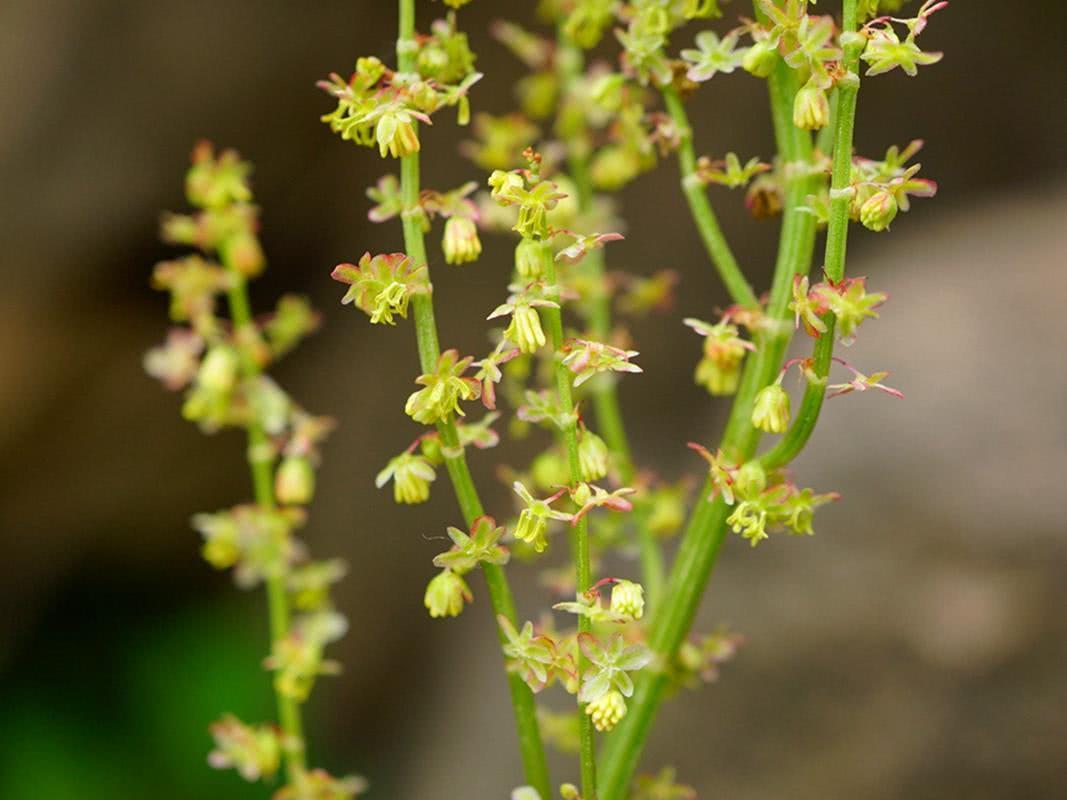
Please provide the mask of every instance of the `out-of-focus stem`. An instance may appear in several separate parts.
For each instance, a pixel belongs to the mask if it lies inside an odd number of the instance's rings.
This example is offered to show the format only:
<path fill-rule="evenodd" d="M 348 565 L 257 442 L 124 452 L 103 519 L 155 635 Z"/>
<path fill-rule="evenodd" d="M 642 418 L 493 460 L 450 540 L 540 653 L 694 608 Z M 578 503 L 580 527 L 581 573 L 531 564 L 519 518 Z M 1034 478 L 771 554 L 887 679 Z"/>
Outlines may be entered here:
<path fill-rule="evenodd" d="M 622 485 L 633 484 L 636 473 L 615 380 L 606 376 L 594 382 L 592 390 L 592 402 L 600 434 L 610 450 Z M 659 542 L 639 519 L 637 532 L 643 583 L 649 608 L 653 608 L 659 597 L 664 575 L 663 555 Z M 586 213 L 593 207 L 593 189 L 589 169 L 588 147 L 571 145 L 568 149 L 568 170 L 576 188 L 576 199 L 579 212 Z M 590 300 L 589 326 L 592 334 L 600 341 L 605 341 L 610 337 L 612 321 L 610 292 L 598 290 Z M 581 74 L 584 61 L 581 49 L 569 41 L 562 29 L 558 33 L 560 52 L 558 60 L 562 89 Z M 596 249 L 589 253 L 583 263 L 597 287 L 602 287 L 604 275 L 604 259 L 602 250 Z"/>
<path fill-rule="evenodd" d="M 267 434 L 258 420 L 252 418 L 247 427 L 247 457 L 251 473 L 255 502 L 262 508 L 269 511 L 275 508 L 272 472 L 274 460 Z M 280 727 L 288 743 L 284 750 L 287 775 L 291 782 L 306 767 L 306 745 L 303 737 L 302 722 L 299 704 L 294 699 L 275 690 Z M 268 598 L 269 624 L 272 649 L 289 634 L 290 618 L 289 602 L 284 574 L 270 575 L 265 581 Z M 232 264 L 224 263 L 230 275 L 231 285 L 228 291 L 228 304 L 235 335 L 239 338 L 242 332 L 255 329 L 248 297 L 246 280 Z M 245 380 L 252 381 L 260 375 L 261 369 L 254 359 L 242 352 L 240 369 Z"/>

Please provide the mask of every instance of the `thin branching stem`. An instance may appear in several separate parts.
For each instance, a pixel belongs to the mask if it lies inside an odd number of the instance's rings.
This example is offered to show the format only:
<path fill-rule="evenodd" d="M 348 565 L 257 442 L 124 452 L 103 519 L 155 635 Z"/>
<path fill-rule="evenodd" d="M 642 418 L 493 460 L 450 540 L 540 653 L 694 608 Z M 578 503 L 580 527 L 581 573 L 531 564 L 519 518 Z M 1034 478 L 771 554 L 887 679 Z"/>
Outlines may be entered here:
<path fill-rule="evenodd" d="M 567 453 L 571 484 L 575 487 L 582 482 L 578 448 L 578 421 L 571 388 L 572 374 L 562 362 L 563 327 L 560 307 L 545 307 L 540 310 L 546 324 L 555 371 L 557 396 L 560 410 L 566 419 L 562 432 Z M 580 768 L 583 799 L 596 800 L 597 795 L 593 721 L 584 713 L 584 704 L 579 701 Z M 574 527 L 574 545 L 577 591 L 586 592 L 593 585 L 588 538 L 588 515 L 582 515 Z M 548 290 L 559 296 L 555 262 L 551 248 L 546 242 L 542 250 L 544 280 Z M 591 633 L 591 622 L 588 616 L 582 615 L 578 617 L 578 634 Z M 587 660 L 580 647 L 578 653 L 578 673 L 583 675 Z"/>
<path fill-rule="evenodd" d="M 681 98 L 674 86 L 668 86 L 661 90 L 667 110 L 675 125 L 679 139 L 677 154 L 682 188 L 701 239 L 733 302 L 748 308 L 759 308 L 758 299 L 752 287 L 742 272 L 724 235 L 696 172 L 696 160 L 691 126 Z"/>
<path fill-rule="evenodd" d="M 271 511 L 276 507 L 272 476 L 274 459 L 268 437 L 260 421 L 254 417 L 247 425 L 247 457 L 251 473 L 255 502 L 264 510 Z M 296 700 L 275 690 L 279 723 L 287 743 L 284 749 L 287 776 L 291 783 L 304 770 L 306 762 L 306 746 L 304 740 L 300 707 Z M 290 606 L 284 574 L 272 574 L 265 579 L 268 601 L 270 634 L 272 648 L 288 636 L 290 628 Z M 238 270 L 223 257 L 224 265 L 230 274 L 231 284 L 227 295 L 229 309 L 235 336 L 239 339 L 243 331 L 255 330 L 245 279 Z M 251 382 L 259 377 L 261 368 L 249 354 L 242 352 L 240 368 L 243 378 Z"/>
<path fill-rule="evenodd" d="M 813 216 L 799 212 L 814 183 L 805 167 L 812 162 L 812 137 L 791 124 L 792 101 L 797 89 L 797 76 L 781 61 L 769 79 L 772 113 L 779 155 L 786 180 L 786 195 L 777 263 L 765 315 L 766 324 L 757 338 L 758 352 L 747 361 L 722 440 L 722 450 L 739 463 L 753 457 L 761 434 L 751 423 L 752 404 L 758 391 L 772 381 L 779 369 L 793 331 L 788 319 L 789 294 L 794 276 L 810 271 L 816 226 Z M 671 658 L 689 630 L 724 540 L 730 508 L 720 496 L 712 502 L 704 502 L 714 488 L 708 481 L 698 497 L 667 583 L 671 589 L 651 622 L 650 647 L 663 658 Z M 655 672 L 639 679 L 630 712 L 609 739 L 600 759 L 602 800 L 623 800 L 652 722 L 667 687 L 667 675 Z M 838 104 L 838 119 L 852 116 L 855 106 L 842 99 Z M 845 0 L 845 19 L 855 28 L 855 0 Z"/>
<path fill-rule="evenodd" d="M 850 183 L 855 117 L 859 86 L 858 67 L 862 43 L 850 43 L 845 46 L 844 67 L 847 75 L 837 89 L 836 117 L 834 123 L 833 168 L 831 183 L 831 198 L 824 267 L 827 279 L 832 282 L 841 282 L 845 273 L 850 198 L 847 192 Z M 835 318 L 831 312 L 823 318 L 826 329 L 814 342 L 811 369 L 816 377 L 808 383 L 795 420 L 774 448 L 761 456 L 760 461 L 765 468 L 776 468 L 786 465 L 799 454 L 815 429 L 825 397 L 827 380 L 834 352 Z M 845 2 L 844 31 L 855 32 L 857 24 L 855 2 Z"/>
<path fill-rule="evenodd" d="M 509 672 L 508 680 L 526 781 L 545 797 L 550 797 L 550 783 L 544 749 L 539 731 L 533 694 L 518 674 Z M 450 418 L 437 424 L 446 466 L 461 511 L 468 526 L 485 512 L 461 447 L 454 419 Z M 406 254 L 416 264 L 428 264 L 418 205 L 420 186 L 420 164 L 418 152 L 401 158 L 401 197 L 404 211 L 402 217 Z M 435 370 L 440 351 L 432 295 L 420 293 L 412 299 L 419 359 L 423 373 Z M 494 615 L 502 615 L 516 625 L 517 620 L 512 593 L 503 569 L 497 565 L 483 563 L 482 567 Z M 401 72 L 414 71 L 416 50 L 414 46 L 415 15 L 414 0 L 399 0 L 399 23 L 397 47 L 398 68 Z M 502 631 L 497 634 L 504 641 Z"/>

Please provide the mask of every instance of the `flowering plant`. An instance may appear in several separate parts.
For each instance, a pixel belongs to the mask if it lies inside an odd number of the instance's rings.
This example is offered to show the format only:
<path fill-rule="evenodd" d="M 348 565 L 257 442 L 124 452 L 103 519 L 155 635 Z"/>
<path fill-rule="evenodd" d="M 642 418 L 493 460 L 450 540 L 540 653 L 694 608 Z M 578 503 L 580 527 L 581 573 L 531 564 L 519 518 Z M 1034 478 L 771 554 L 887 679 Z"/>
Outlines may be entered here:
<path fill-rule="evenodd" d="M 854 223 L 879 234 L 937 185 L 918 175 L 918 140 L 877 160 L 853 153 L 861 67 L 872 77 L 898 69 L 910 76 L 942 58 L 917 43 L 932 15 L 948 3 L 926 0 L 912 17 L 894 17 L 904 0 L 843 0 L 838 17 L 803 0 L 757 0 L 732 29 L 709 28 L 724 13 L 718 0 L 541 0 L 537 10 L 554 36 L 498 21 L 492 31 L 530 71 L 517 87 L 520 110 L 500 116 L 470 111 L 481 75 L 456 11 L 469 0 L 444 0 L 450 10 L 424 33 L 415 32 L 415 0 L 400 0 L 395 66 L 363 56 L 347 79 L 335 73 L 320 84 L 337 105 L 321 119 L 345 141 L 372 148 L 400 170 L 368 189 L 372 222 L 401 221 L 404 252 L 365 254 L 331 273 L 348 287 L 342 298 L 379 326 L 413 325 L 418 361 L 404 411 L 426 431 L 386 464 L 375 481 L 401 505 L 426 502 L 443 467 L 460 515 L 444 522 L 452 547 L 436 555 L 423 600 L 431 617 L 454 618 L 481 592 L 472 575 L 482 573 L 509 688 L 525 775 L 513 798 L 552 798 L 545 743 L 578 754 L 580 784 L 557 787 L 563 798 L 692 797 L 670 769 L 634 777 L 639 756 L 667 691 L 711 681 L 742 641 L 726 629 L 701 636 L 690 629 L 725 536 L 732 530 L 755 547 L 779 532 L 811 536 L 815 509 L 839 497 L 798 486 L 787 467 L 809 441 L 826 398 L 877 388 L 896 398 L 882 370 L 866 376 L 834 354 L 838 345 L 849 346 L 888 299 L 846 273 L 846 244 Z M 281 728 L 248 726 L 228 716 L 216 726 L 215 766 L 233 766 L 248 780 L 268 777 L 285 761 L 288 779 L 278 798 L 353 797 L 363 783 L 307 770 L 297 711 L 318 675 L 336 671 L 322 651 L 344 628 L 325 591 L 344 571 L 337 562 L 310 562 L 292 535 L 312 494 L 317 447 L 330 424 L 300 411 L 262 370 L 314 326 L 306 305 L 288 298 L 262 323 L 251 318 L 243 285 L 263 267 L 245 163 L 201 146 L 186 184 L 198 214 L 165 219 L 166 238 L 197 247 L 202 254 L 156 267 L 155 282 L 171 292 L 171 317 L 185 325 L 148 357 L 147 368 L 173 390 L 188 387 L 183 412 L 209 430 L 235 425 L 247 429 L 257 503 L 193 519 L 213 566 L 234 567 L 241 584 L 267 583 L 274 643 L 266 665 L 276 673 Z M 695 228 L 732 301 L 723 313 L 681 320 L 703 339 L 694 380 L 714 397 L 733 397 L 726 427 L 716 445 L 689 444 L 708 464 L 704 487 L 695 493 L 657 477 L 629 447 L 617 381 L 641 379 L 642 366 L 625 327 L 626 317 L 668 312 L 679 271 L 622 276 L 606 268 L 624 227 L 613 193 L 664 161 L 675 161 Z M 456 266 L 479 262 L 483 235 L 512 236 L 515 260 L 501 274 L 501 304 L 487 312 L 493 344 L 485 355 L 440 348 L 427 238 L 440 218 L 442 260 Z M 777 152 L 768 157 L 699 156 L 685 104 L 699 101 L 702 84 L 734 74 L 767 82 Z M 781 216 L 778 256 L 768 293 L 756 292 L 734 255 L 708 197 L 708 186 L 744 190 L 744 204 L 758 217 Z M 419 182 L 428 124 L 446 107 L 473 133 L 462 149 L 482 175 L 452 190 L 425 189 Z M 509 438 L 538 437 L 544 448 L 529 464 L 499 470 L 514 489 L 515 506 L 487 513 L 467 463 L 502 440 L 493 426 L 504 414 Z M 568 564 L 542 572 L 559 615 L 518 613 L 506 571 L 559 548 L 563 531 L 571 541 Z M 575 698 L 569 714 L 539 709 L 536 696 L 554 685 Z M 785 361 L 787 346 L 801 326 L 812 341 L 810 356 Z M 631 575 L 605 575 L 612 554 L 639 554 Z M 795 366 L 804 388 L 792 399 L 785 379 Z M 214 313 L 219 294 L 230 301 L 229 324 Z M 669 573 L 666 540 L 681 535 Z M 821 231 L 826 232 L 818 272 L 811 275 Z M 830 384 L 835 363 L 849 372 L 847 381 Z M 586 54 L 613 50 L 609 62 Z M 675 49 L 675 35 L 695 45 Z M 779 437 L 761 451 L 763 434 Z M 477 400 L 487 412 L 475 422 Z"/>

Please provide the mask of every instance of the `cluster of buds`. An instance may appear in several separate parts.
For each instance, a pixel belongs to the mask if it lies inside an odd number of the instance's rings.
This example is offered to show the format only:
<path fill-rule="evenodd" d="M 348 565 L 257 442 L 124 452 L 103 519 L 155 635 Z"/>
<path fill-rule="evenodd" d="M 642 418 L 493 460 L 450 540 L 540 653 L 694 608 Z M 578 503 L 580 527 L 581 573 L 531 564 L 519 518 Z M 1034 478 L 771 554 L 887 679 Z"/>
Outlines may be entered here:
<path fill-rule="evenodd" d="M 675 768 L 667 766 L 661 769 L 659 773 L 652 775 L 648 774 L 638 775 L 635 779 L 632 800 L 697 800 L 697 791 L 691 786 L 677 782 Z"/>
<path fill-rule="evenodd" d="M 633 695 L 634 685 L 629 673 L 640 670 L 651 662 L 653 653 L 643 644 L 629 644 L 621 634 L 613 635 L 605 645 L 591 634 L 579 634 L 578 643 L 589 664 L 582 676 L 578 697 L 579 701 L 585 704 L 585 711 L 599 732 L 609 731 L 617 725 L 627 713 L 626 699 Z"/>
<path fill-rule="evenodd" d="M 624 579 L 614 578 L 603 578 L 588 590 L 577 594 L 575 601 L 562 602 L 554 605 L 554 609 L 585 617 L 596 623 L 625 623 L 639 620 L 643 617 L 645 607 L 644 590 L 641 584 Z M 606 606 L 600 593 L 601 588 L 611 585 L 610 601 Z"/>
<path fill-rule="evenodd" d="M 414 43 L 420 49 L 418 61 L 419 73 L 401 73 L 388 69 L 376 56 L 358 58 L 353 74 L 346 80 L 335 73 L 318 85 L 337 100 L 337 108 L 321 118 L 343 139 L 365 146 L 377 146 L 382 157 L 401 158 L 420 151 L 420 143 L 416 129 L 418 121 L 430 123 L 430 115 L 444 107 L 457 107 L 461 125 L 469 118 L 468 90 L 481 76 L 472 70 L 473 58 L 466 46 L 466 36 L 440 28 L 432 35 Z"/>
<path fill-rule="evenodd" d="M 915 177 L 922 167 L 919 163 L 907 166 L 908 162 L 923 146 L 922 140 L 915 140 L 902 150 L 893 145 L 881 161 L 854 157 L 850 189 L 851 193 L 849 211 L 852 220 L 861 222 L 867 229 L 877 232 L 887 230 L 900 211 L 906 212 L 910 210 L 910 197 L 934 197 L 938 188 L 934 181 Z"/>
<path fill-rule="evenodd" d="M 228 425 L 248 430 L 250 466 L 256 474 L 257 502 L 194 517 L 191 524 L 203 537 L 202 555 L 216 569 L 233 569 L 236 582 L 245 589 L 267 581 L 280 601 L 298 610 L 285 633 L 274 640 L 265 666 L 274 672 L 276 693 L 299 703 L 305 701 L 317 675 L 337 672 L 337 664 L 324 658 L 324 648 L 344 634 L 347 623 L 333 610 L 329 587 L 345 574 L 342 561 L 312 561 L 292 533 L 306 519 L 302 507 L 313 500 L 320 445 L 334 426 L 331 419 L 306 413 L 263 370 L 289 351 L 318 326 L 318 316 L 303 297 L 283 296 L 271 313 L 255 318 L 248 307 L 246 282 L 260 273 L 266 263 L 257 237 L 258 217 L 249 182 L 252 167 L 230 149 L 217 154 L 208 143 L 199 143 L 186 178 L 186 194 L 194 213 L 165 215 L 161 228 L 164 241 L 196 248 L 200 253 L 156 266 L 152 284 L 170 293 L 170 318 L 181 326 L 170 330 L 165 343 L 146 354 L 145 369 L 172 391 L 186 390 L 182 414 L 209 432 Z M 208 758 L 213 767 L 233 768 L 247 780 L 270 780 L 276 772 L 285 753 L 302 749 L 304 743 L 270 725 L 249 726 L 228 715 L 211 727 L 216 746 Z M 363 786 L 360 779 L 335 780 L 322 771 L 289 770 L 292 781 L 275 794 L 280 798 L 352 798 Z M 226 295 L 231 315 L 228 320 L 219 314 L 219 297 Z M 322 786 L 321 790 L 296 786 L 304 780 Z"/>
<path fill-rule="evenodd" d="M 597 375 L 605 373 L 642 373 L 642 368 L 630 360 L 640 354 L 632 350 L 626 350 L 602 343 L 583 339 L 573 339 L 565 342 L 562 349 L 565 354 L 563 364 L 575 375 L 574 382 L 575 387 L 581 386 L 584 382 Z"/>
<path fill-rule="evenodd" d="M 263 725 L 254 726 L 245 724 L 233 715 L 227 714 L 209 727 L 216 747 L 208 756 L 209 765 L 217 769 L 234 769 L 247 781 L 252 782 L 262 779 L 272 779 L 281 763 L 282 748 L 281 733 L 275 726 Z"/>
<path fill-rule="evenodd" d="M 726 504 L 735 507 L 726 522 L 735 533 L 739 533 L 754 547 L 771 532 L 783 530 L 796 534 L 813 535 L 812 523 L 814 511 L 817 507 L 840 498 L 836 493 L 816 494 L 810 489 L 799 489 L 784 472 L 777 470 L 768 472 L 753 460 L 740 465 L 730 464 L 721 452 L 712 453 L 700 445 L 691 443 L 690 447 L 703 457 L 709 466 L 709 479 L 714 489 L 708 500 L 720 495 Z"/>
<path fill-rule="evenodd" d="M 899 68 L 910 76 L 916 76 L 919 66 L 935 65 L 944 55 L 939 52 L 923 52 L 917 44 L 915 39 L 925 28 L 931 15 L 949 5 L 943 0 L 925 0 L 915 18 L 903 19 L 888 17 L 878 17 L 867 24 L 865 31 L 868 41 L 861 57 L 868 65 L 867 76 L 877 75 Z M 894 23 L 904 26 L 908 31 L 902 41 L 894 28 Z"/>
<path fill-rule="evenodd" d="M 264 661 L 264 665 L 275 673 L 274 685 L 277 693 L 303 703 L 307 699 L 317 677 L 321 675 L 338 675 L 341 669 L 338 662 L 324 658 L 325 647 L 343 637 L 347 630 L 347 622 L 343 616 L 327 608 L 303 614 L 295 619 L 288 634 L 275 642 L 270 656 Z"/>
<path fill-rule="evenodd" d="M 207 562 L 217 569 L 235 568 L 235 579 L 241 588 L 253 588 L 264 579 L 284 575 L 294 560 L 298 551 L 291 535 L 293 529 L 303 522 L 303 512 L 293 508 L 271 509 L 252 504 L 243 504 L 224 511 L 195 514 L 192 519 L 192 525 L 203 537 L 202 554 Z"/>
<path fill-rule="evenodd" d="M 343 304 L 351 303 L 369 316 L 372 323 L 394 325 L 396 316 L 406 319 L 410 299 L 414 294 L 431 292 L 431 286 L 426 276 L 425 265 L 414 266 L 409 258 L 402 253 L 382 254 L 373 256 L 368 252 L 361 257 L 358 265 L 346 263 L 336 266 L 330 276 L 334 279 L 350 286 L 342 299 Z"/>
<path fill-rule="evenodd" d="M 696 368 L 694 377 L 697 384 L 703 386 L 714 396 L 730 395 L 736 392 L 740 378 L 741 367 L 747 352 L 755 350 L 755 345 L 741 338 L 739 327 L 724 317 L 720 322 L 713 324 L 694 318 L 685 318 L 684 323 L 704 338 L 703 355 Z"/>
<path fill-rule="evenodd" d="M 771 169 L 771 165 L 763 162 L 757 157 L 753 157 L 743 164 L 735 153 L 729 152 L 722 161 L 713 161 L 707 157 L 701 157 L 697 162 L 696 175 L 703 184 L 717 184 L 731 189 L 745 187 L 757 176 L 767 172 Z"/>
<path fill-rule="evenodd" d="M 551 233 L 548 214 L 566 195 L 558 191 L 557 185 L 550 181 L 542 180 L 536 168 L 540 162 L 540 156 L 530 156 L 531 169 L 517 169 L 509 171 L 496 170 L 488 177 L 492 200 L 505 207 L 514 206 L 518 207 L 518 218 L 513 229 L 525 239 L 545 240 Z"/>
<path fill-rule="evenodd" d="M 364 793 L 369 786 L 362 777 L 356 776 L 334 777 L 321 768 L 311 770 L 297 770 L 293 780 L 274 794 L 272 800 L 348 800 Z"/>
<path fill-rule="evenodd" d="M 450 349 L 440 355 L 434 372 L 421 375 L 414 382 L 424 387 L 410 395 L 405 405 L 405 412 L 417 422 L 429 425 L 448 419 L 454 415 L 465 416 L 459 401 L 477 399 L 482 391 L 479 380 L 463 376 L 474 358 L 468 357 L 460 358 L 456 350 Z"/>
<path fill-rule="evenodd" d="M 744 637 L 724 627 L 712 634 L 703 636 L 695 635 L 690 636 L 681 644 L 671 666 L 672 679 L 679 685 L 694 689 L 702 683 L 710 683 L 718 680 L 720 666 L 733 659 L 744 641 Z"/>
<path fill-rule="evenodd" d="M 833 313 L 836 320 L 835 334 L 847 345 L 854 340 L 859 327 L 864 320 L 878 317 L 876 309 L 886 302 L 888 296 L 883 293 L 867 293 L 865 277 L 846 278 L 839 282 L 827 280 L 810 287 L 808 276 L 797 276 L 794 281 L 793 299 L 788 308 L 794 312 L 797 328 L 802 324 L 809 335 L 817 338 L 829 330 L 824 318 L 827 313 Z"/>
<path fill-rule="evenodd" d="M 446 529 L 453 544 L 451 549 L 436 556 L 432 563 L 443 570 L 429 582 L 424 597 L 424 604 L 432 617 L 453 617 L 458 615 L 473 596 L 463 576 L 481 564 L 504 565 L 509 561 L 509 552 L 500 542 L 505 532 L 504 528 L 498 526 L 492 517 L 482 516 L 474 520 L 469 533 L 454 527 Z"/>
<path fill-rule="evenodd" d="M 520 675 L 533 692 L 540 692 L 550 684 L 553 679 L 561 674 L 567 676 L 567 680 L 573 682 L 574 668 L 574 659 L 560 659 L 561 650 L 554 639 L 545 633 L 536 632 L 533 623 L 527 621 L 519 631 L 504 615 L 499 615 L 497 619 L 506 641 L 502 646 L 503 653 L 508 660 L 508 670 Z"/>

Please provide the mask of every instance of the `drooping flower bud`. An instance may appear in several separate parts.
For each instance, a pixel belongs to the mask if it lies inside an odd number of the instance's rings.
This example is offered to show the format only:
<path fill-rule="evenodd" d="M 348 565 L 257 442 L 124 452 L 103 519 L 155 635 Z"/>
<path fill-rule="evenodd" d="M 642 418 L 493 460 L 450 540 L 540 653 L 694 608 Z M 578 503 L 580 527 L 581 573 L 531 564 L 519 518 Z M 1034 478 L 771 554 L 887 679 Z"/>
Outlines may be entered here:
<path fill-rule="evenodd" d="M 216 345 L 210 349 L 201 364 L 197 374 L 197 383 L 198 387 L 208 391 L 223 394 L 232 390 L 236 382 L 238 367 L 238 359 L 235 350 L 227 345 Z"/>
<path fill-rule="evenodd" d="M 585 713 L 590 716 L 595 728 L 602 733 L 612 730 L 625 716 L 627 712 L 627 706 L 625 700 L 619 691 L 612 689 L 594 701 L 589 703 L 585 707 Z"/>
<path fill-rule="evenodd" d="M 472 595 L 469 588 L 464 579 L 450 569 L 444 569 L 428 583 L 424 598 L 424 604 L 433 618 L 458 616 L 463 610 L 465 603 L 472 601 Z"/>
<path fill-rule="evenodd" d="M 251 230 L 241 230 L 223 239 L 220 245 L 220 252 L 225 264 L 247 277 L 253 277 L 261 273 L 267 263 L 259 240 Z"/>
<path fill-rule="evenodd" d="M 745 51 L 741 64 L 744 70 L 754 76 L 762 78 L 768 77 L 775 67 L 778 58 L 776 49 L 768 41 L 758 41 Z"/>
<path fill-rule="evenodd" d="M 618 580 L 612 588 L 610 608 L 612 612 L 632 620 L 639 620 L 643 616 L 644 606 L 644 591 L 641 584 L 626 580 Z"/>
<path fill-rule="evenodd" d="M 757 429 L 769 433 L 779 434 L 784 432 L 788 426 L 790 419 L 790 403 L 788 394 L 779 383 L 775 382 L 763 388 L 757 395 L 754 402 L 751 419 L 753 424 Z"/>
<path fill-rule="evenodd" d="M 825 90 L 809 82 L 798 91 L 794 100 L 793 117 L 793 122 L 795 126 L 804 130 L 818 130 L 829 124 L 830 114 L 830 106 Z"/>
<path fill-rule="evenodd" d="M 420 151 L 420 142 L 414 127 L 411 112 L 404 110 L 391 110 L 383 113 L 378 119 L 375 134 L 381 157 L 388 155 L 394 158 L 401 158 Z"/>
<path fill-rule="evenodd" d="M 570 478 L 568 466 L 564 457 L 556 449 L 549 449 L 538 455 L 530 465 L 530 475 L 533 482 L 536 487 L 543 490 L 550 490 L 567 484 Z"/>
<path fill-rule="evenodd" d="M 462 377 L 472 361 L 471 357 L 460 358 L 456 350 L 450 349 L 441 354 L 438 360 L 435 372 L 421 375 L 415 381 L 424 387 L 410 395 L 405 406 L 405 412 L 417 422 L 424 424 L 432 424 L 448 418 L 453 414 L 465 415 L 459 405 L 460 400 L 477 399 L 481 393 L 481 384 L 475 379 Z"/>
<path fill-rule="evenodd" d="M 310 462 L 306 457 L 298 456 L 292 456 L 284 458 L 276 471 L 275 480 L 275 491 L 278 502 L 287 505 L 303 505 L 309 503 L 313 497 L 315 488 L 315 472 Z"/>
<path fill-rule="evenodd" d="M 516 344 L 522 353 L 533 353 L 545 345 L 547 340 L 541 324 L 540 316 L 537 310 L 527 303 L 516 304 L 512 313 L 512 320 L 505 332 L 505 337 Z"/>
<path fill-rule="evenodd" d="M 860 221 L 868 229 L 879 233 L 887 229 L 898 213 L 898 203 L 893 193 L 887 190 L 879 190 L 869 197 L 862 205 L 860 209 Z"/>
<path fill-rule="evenodd" d="M 268 725 L 249 726 L 230 714 L 209 726 L 216 748 L 208 755 L 208 764 L 217 769 L 234 768 L 246 781 L 256 781 L 262 778 L 271 779 L 280 765 L 282 749 L 278 730 Z"/>
<path fill-rule="evenodd" d="M 608 473 L 609 459 L 609 450 L 603 439 L 587 429 L 583 429 L 578 444 L 578 450 L 580 473 L 582 481 L 598 481 Z"/>
<path fill-rule="evenodd" d="M 430 485 L 436 478 L 435 469 L 426 457 L 405 452 L 393 458 L 376 477 L 375 484 L 380 489 L 391 479 L 394 485 L 394 501 L 400 504 L 416 504 L 424 502 L 429 499 Z"/>
<path fill-rule="evenodd" d="M 537 281 L 543 277 L 543 244 L 531 239 L 522 239 L 516 247 L 515 252 L 515 270 L 519 277 L 525 281 Z"/>
<path fill-rule="evenodd" d="M 536 552 L 543 552 L 547 547 L 547 519 L 536 506 L 522 509 L 514 532 L 515 538 L 531 545 Z"/>
<path fill-rule="evenodd" d="M 443 235 L 442 246 L 447 264 L 458 264 L 470 262 L 476 260 L 482 251 L 482 247 L 475 223 L 470 218 L 453 216 L 446 221 Z"/>
<path fill-rule="evenodd" d="M 749 461 L 742 465 L 737 471 L 734 481 L 737 494 L 742 498 L 751 498 L 763 492 L 766 487 L 766 472 L 756 461 Z"/>
<path fill-rule="evenodd" d="M 240 529 L 232 516 L 225 513 L 217 514 L 198 514 L 193 517 L 192 525 L 202 536 L 204 540 L 201 550 L 202 557 L 216 569 L 225 569 L 235 565 L 243 555 L 240 539 Z"/>

